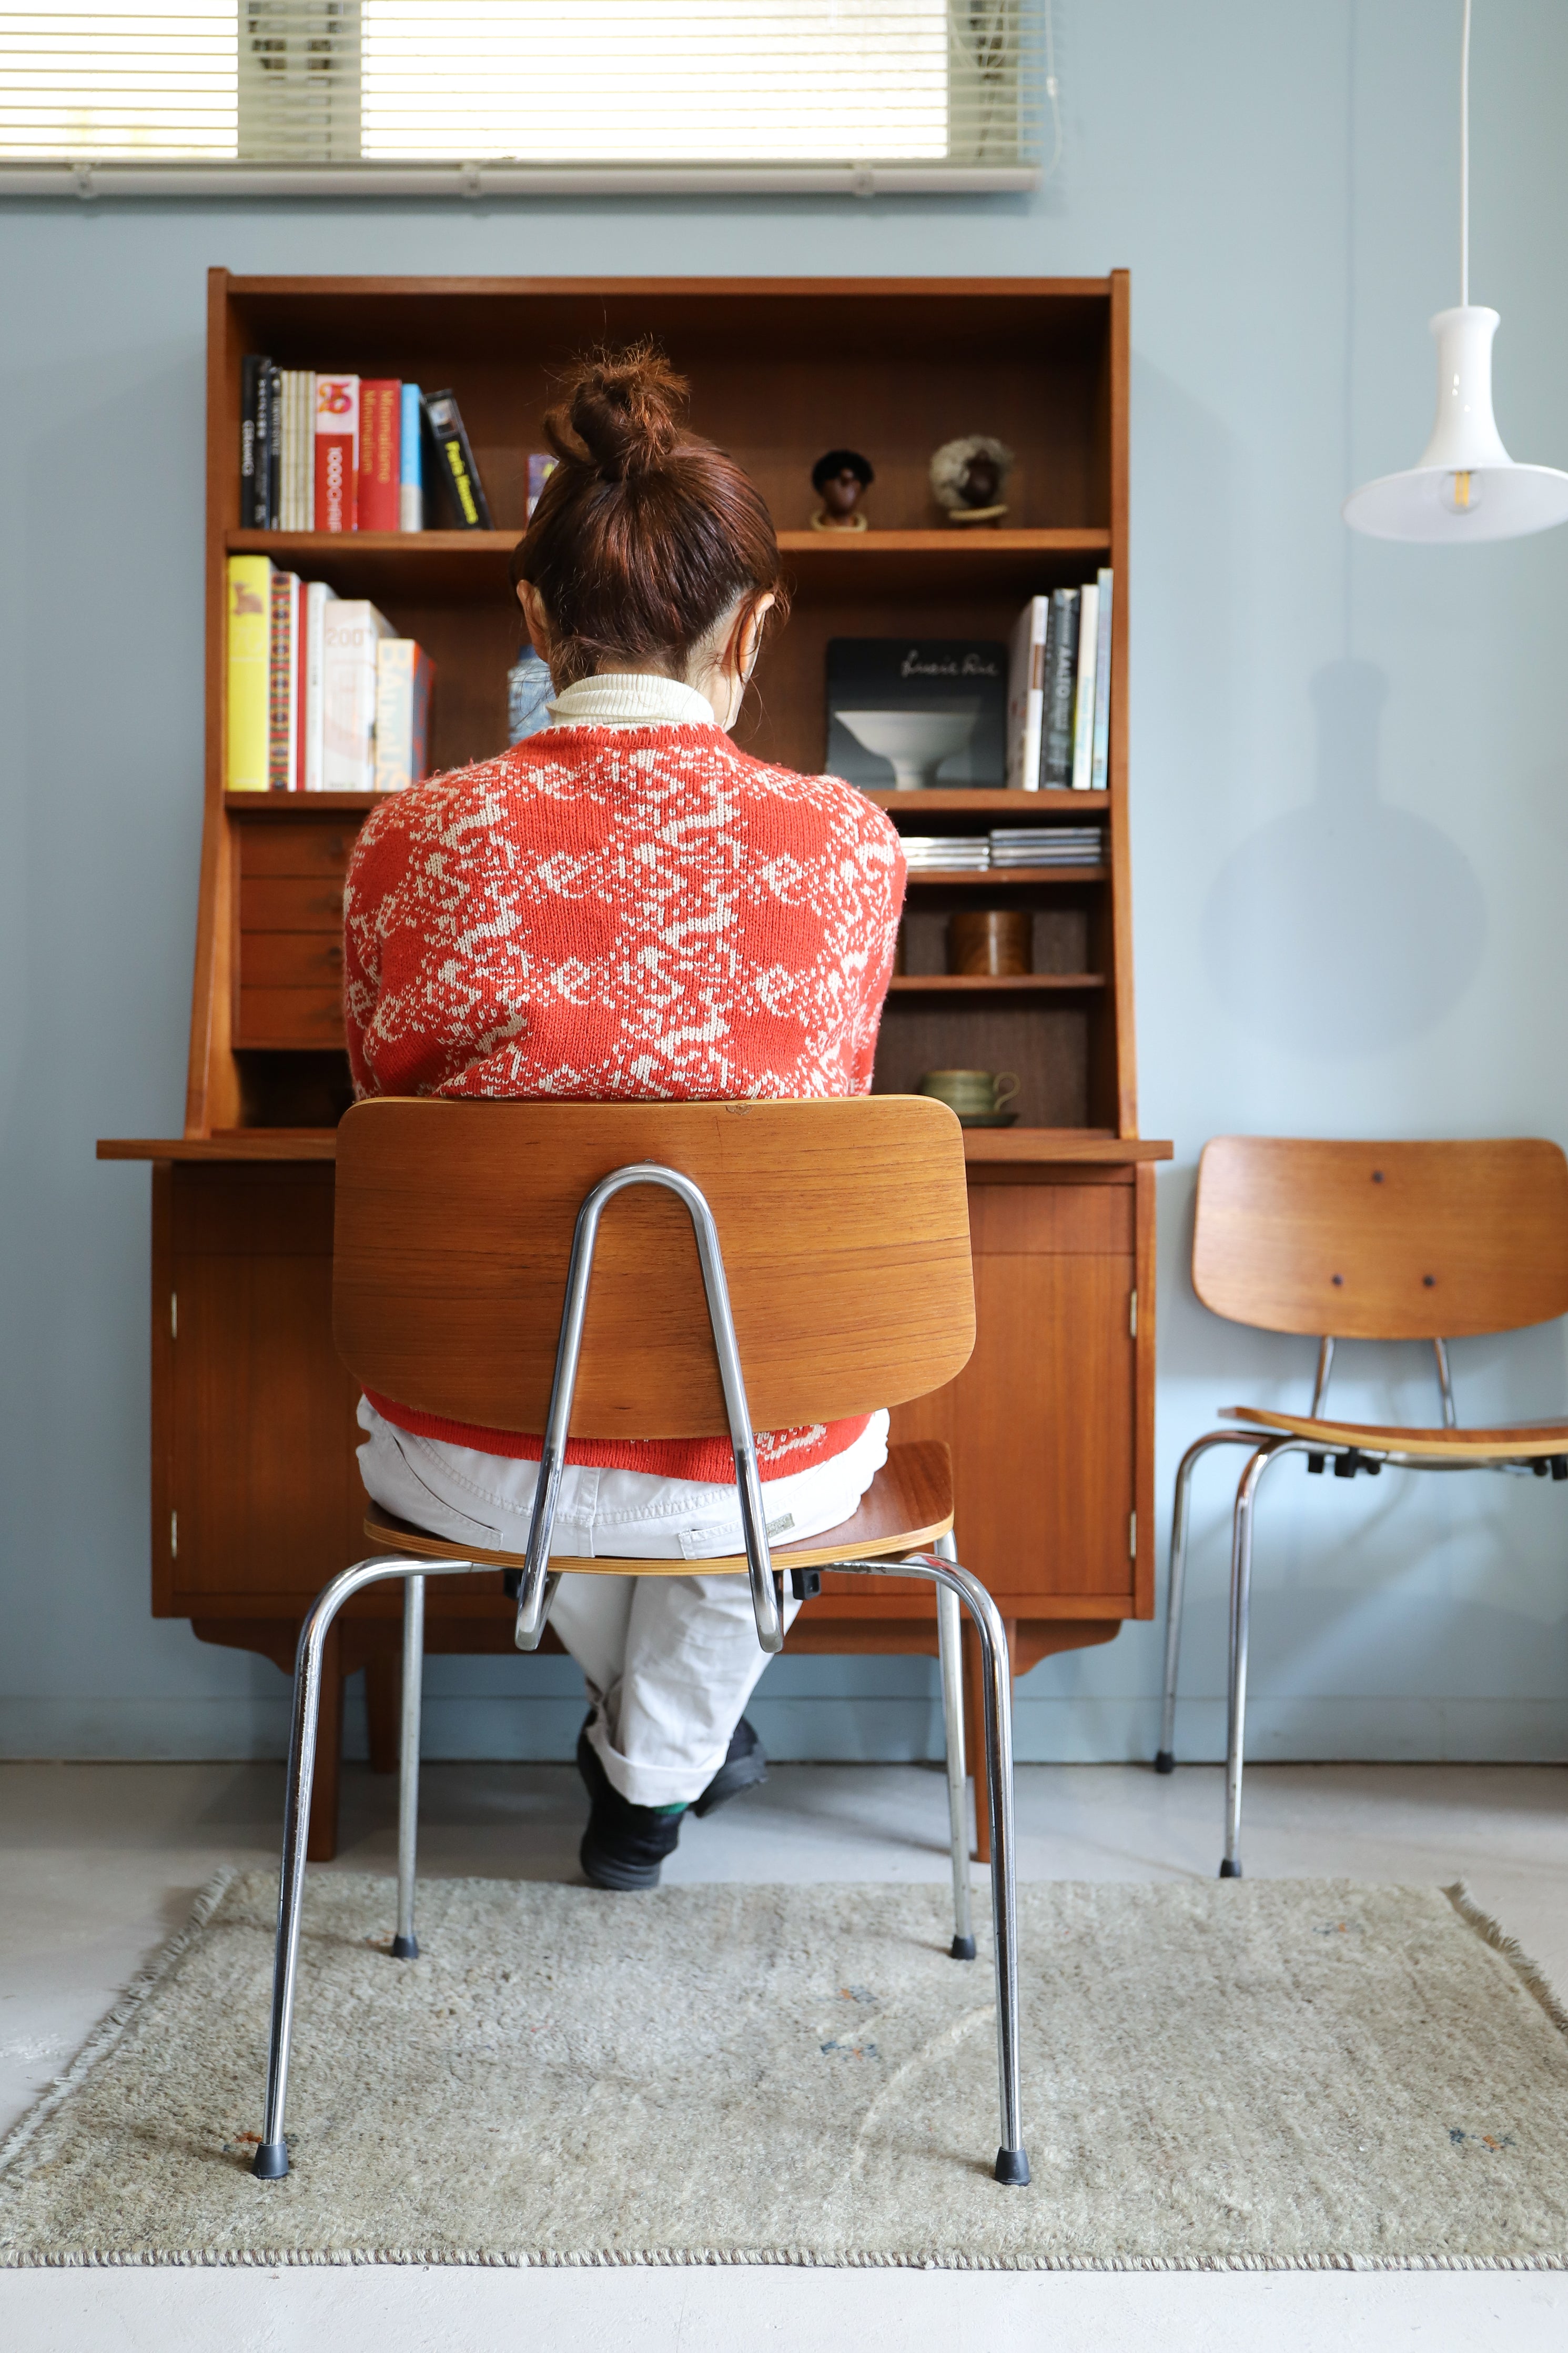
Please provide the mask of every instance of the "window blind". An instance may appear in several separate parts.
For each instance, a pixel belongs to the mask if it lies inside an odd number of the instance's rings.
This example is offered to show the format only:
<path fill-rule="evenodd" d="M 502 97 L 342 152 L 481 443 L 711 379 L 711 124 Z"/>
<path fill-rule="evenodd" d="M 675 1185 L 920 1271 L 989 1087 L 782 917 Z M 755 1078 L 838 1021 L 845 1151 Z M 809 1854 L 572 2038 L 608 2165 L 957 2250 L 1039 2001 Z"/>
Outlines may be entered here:
<path fill-rule="evenodd" d="M 746 8 L 732 0 L 185 0 L 185 5 L 98 2 L 0 13 L 0 185 L 251 191 L 258 185 L 358 194 L 423 187 L 474 195 L 534 185 L 777 185 L 865 187 L 1027 185 L 1037 177 L 1043 0 L 775 0 Z"/>

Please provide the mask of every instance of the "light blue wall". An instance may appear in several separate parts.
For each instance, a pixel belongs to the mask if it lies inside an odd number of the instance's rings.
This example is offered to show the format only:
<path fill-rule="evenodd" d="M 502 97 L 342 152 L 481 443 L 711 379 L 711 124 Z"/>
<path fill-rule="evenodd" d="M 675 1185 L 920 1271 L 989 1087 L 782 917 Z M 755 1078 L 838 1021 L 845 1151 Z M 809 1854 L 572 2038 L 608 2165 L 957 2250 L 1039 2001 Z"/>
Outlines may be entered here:
<path fill-rule="evenodd" d="M 5 1074 L 0 1749 L 16 1755 L 237 1755 L 281 1747 L 283 1679 L 146 1615 L 146 1176 L 92 1161 L 96 1134 L 167 1133 L 179 1125 L 198 852 L 204 271 L 863 273 L 1133 272 L 1132 773 L 1142 1125 L 1177 1143 L 1163 1187 L 1160 1483 L 1220 1402 L 1302 1398 L 1310 1347 L 1223 1326 L 1194 1303 L 1185 1274 L 1194 1157 L 1214 1132 L 1568 1135 L 1565 735 L 1568 533 L 1463 554 L 1354 543 L 1337 515 L 1345 490 L 1417 454 L 1433 401 L 1426 315 L 1456 299 L 1458 0 L 1321 0 L 1310 8 L 1223 0 L 1057 0 L 1068 138 L 1059 178 L 1035 200 L 385 207 L 47 205 L 0 212 L 0 502 L 7 559 L 0 571 L 0 1071 Z M 1261 1510 L 1253 1752 L 1301 1757 L 1568 1755 L 1568 1522 L 1558 1491 L 1491 1479 L 1337 1484 L 1283 1470 Z M 1487 0 L 1476 31 L 1474 292 L 1500 309 L 1498 418 L 1515 455 L 1568 466 L 1563 221 L 1568 216 L 1568 13 L 1553 0 Z M 937 1730 L 921 1662 L 780 1662 L 754 1710 L 776 1754 L 891 1756 L 928 1751 Z M 1145 1757 L 1153 1746 L 1159 1629 L 1135 1627 L 1107 1649 L 1046 1662 L 1020 1686 L 1023 1757 Z M 446 1754 L 563 1754 L 580 1704 L 565 1662 L 433 1664 L 431 1745 Z M 1221 1727 L 1222 1472 L 1198 1498 L 1183 1749 L 1215 1754 Z M 1568 1406 L 1563 1333 L 1456 1348 L 1462 1407 L 1474 1419 Z M 1424 1368 L 1367 1353 L 1342 1379 L 1345 1409 L 1426 1409 Z"/>

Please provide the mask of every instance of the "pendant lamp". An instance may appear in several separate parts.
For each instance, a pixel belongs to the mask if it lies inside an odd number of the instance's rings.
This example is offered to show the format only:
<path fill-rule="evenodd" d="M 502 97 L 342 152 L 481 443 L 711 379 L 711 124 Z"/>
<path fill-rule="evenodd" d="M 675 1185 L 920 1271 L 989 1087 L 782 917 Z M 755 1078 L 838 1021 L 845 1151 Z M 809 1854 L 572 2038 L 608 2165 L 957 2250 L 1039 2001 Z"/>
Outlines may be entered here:
<path fill-rule="evenodd" d="M 1493 421 L 1490 349 L 1500 315 L 1468 301 L 1468 80 L 1471 0 L 1464 0 L 1461 53 L 1460 160 L 1461 230 L 1459 305 L 1435 314 L 1429 325 L 1437 344 L 1437 405 L 1432 436 L 1416 467 L 1368 482 L 1347 497 L 1342 512 L 1348 525 L 1369 535 L 1392 540 L 1458 543 L 1524 536 L 1568 521 L 1568 474 L 1552 468 L 1516 463 L 1509 457 Z"/>

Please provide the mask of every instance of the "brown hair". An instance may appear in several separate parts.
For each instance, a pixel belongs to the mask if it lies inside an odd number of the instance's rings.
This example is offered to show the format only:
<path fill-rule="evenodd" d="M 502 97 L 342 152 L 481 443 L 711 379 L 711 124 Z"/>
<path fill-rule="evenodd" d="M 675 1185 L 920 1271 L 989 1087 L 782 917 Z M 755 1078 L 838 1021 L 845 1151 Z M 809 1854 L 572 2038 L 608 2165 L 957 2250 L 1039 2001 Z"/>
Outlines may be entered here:
<path fill-rule="evenodd" d="M 567 375 L 564 400 L 545 417 L 545 432 L 558 459 L 511 561 L 510 580 L 532 583 L 553 626 L 552 663 L 559 687 L 574 682 L 616 659 L 641 664 L 667 657 L 683 672 L 693 650 L 742 595 L 773 592 L 778 618 L 787 610 L 773 527 L 763 497 L 742 470 L 723 452 L 681 429 L 688 385 L 651 344 L 599 352 L 578 362 Z"/>

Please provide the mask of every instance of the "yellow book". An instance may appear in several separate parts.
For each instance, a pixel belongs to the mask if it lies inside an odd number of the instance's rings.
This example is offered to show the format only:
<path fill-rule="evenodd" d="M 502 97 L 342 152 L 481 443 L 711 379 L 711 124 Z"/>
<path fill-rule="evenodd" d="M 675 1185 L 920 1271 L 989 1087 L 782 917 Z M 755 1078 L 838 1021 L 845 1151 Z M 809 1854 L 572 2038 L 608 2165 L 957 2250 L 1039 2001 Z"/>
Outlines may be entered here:
<path fill-rule="evenodd" d="M 225 780 L 226 790 L 267 790 L 268 786 L 268 699 L 272 560 L 261 555 L 229 556 L 226 566 L 226 728 Z"/>

